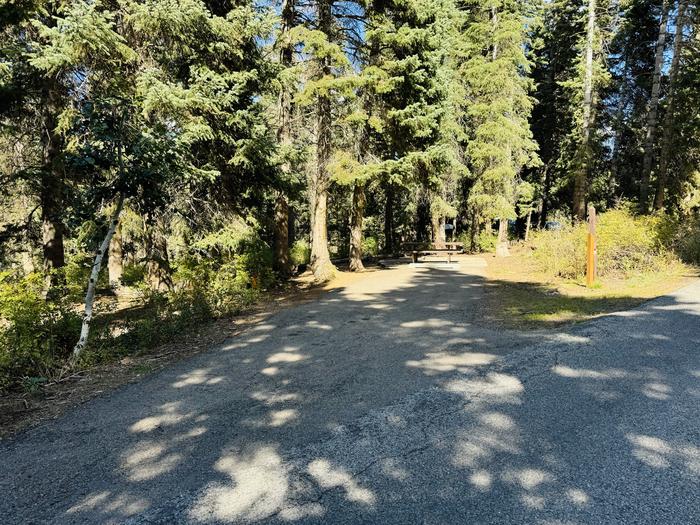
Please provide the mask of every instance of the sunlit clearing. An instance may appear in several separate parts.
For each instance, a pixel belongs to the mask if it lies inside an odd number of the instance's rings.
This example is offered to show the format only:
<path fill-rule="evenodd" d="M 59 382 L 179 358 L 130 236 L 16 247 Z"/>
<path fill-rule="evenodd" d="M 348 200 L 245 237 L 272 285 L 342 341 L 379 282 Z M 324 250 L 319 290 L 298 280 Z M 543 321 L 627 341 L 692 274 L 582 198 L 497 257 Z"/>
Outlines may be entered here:
<path fill-rule="evenodd" d="M 250 394 L 250 398 L 266 403 L 264 404 L 270 405 L 292 401 L 300 399 L 300 395 L 295 393 L 272 393 L 257 391 Z"/>
<path fill-rule="evenodd" d="M 589 500 L 589 498 L 585 491 L 579 489 L 571 488 L 566 491 L 567 498 L 573 503 L 578 506 L 583 506 L 587 504 Z"/>
<path fill-rule="evenodd" d="M 298 418 L 299 415 L 297 410 L 293 409 L 284 409 L 270 412 L 269 416 L 270 420 L 269 425 L 273 427 L 279 427 L 284 425 Z"/>
<path fill-rule="evenodd" d="M 634 446 L 632 453 L 635 458 L 647 465 L 654 468 L 667 468 L 670 464 L 668 460 L 665 456 L 672 451 L 671 447 L 663 440 L 655 437 L 643 435 L 632 434 L 628 434 L 627 438 Z"/>
<path fill-rule="evenodd" d="M 665 400 L 669 399 L 669 395 L 672 389 L 667 385 L 660 383 L 648 383 L 643 386 L 642 392 L 645 396 L 654 399 L 661 400 Z"/>
<path fill-rule="evenodd" d="M 524 387 L 518 378 L 510 375 L 499 373 L 489 373 L 485 378 L 465 379 L 458 379 L 447 382 L 445 385 L 445 390 L 468 397 L 477 395 L 489 397 L 495 397 L 504 402 L 508 401 L 516 403 L 520 402 L 519 398 L 515 396 L 524 391 Z"/>
<path fill-rule="evenodd" d="M 142 498 L 128 494 L 121 494 L 111 497 L 110 491 L 102 491 L 102 492 L 90 494 L 83 501 L 72 507 L 66 512 L 70 514 L 90 510 L 99 509 L 108 513 L 119 513 L 125 516 L 132 516 L 143 512 L 148 509 L 149 505 L 148 501 Z"/>
<path fill-rule="evenodd" d="M 161 407 L 163 413 L 159 415 L 146 417 L 131 425 L 130 431 L 141 433 L 150 432 L 160 427 L 172 426 L 192 417 L 191 413 L 182 414 L 177 411 L 178 404 L 170 403 Z"/>
<path fill-rule="evenodd" d="M 504 473 L 503 477 L 504 481 L 517 484 L 522 488 L 526 490 L 536 490 L 541 484 L 552 481 L 552 476 L 544 471 L 532 468 L 526 468 L 524 469 L 512 470 Z"/>
<path fill-rule="evenodd" d="M 495 412 L 481 414 L 479 418 L 483 424 L 487 425 L 496 429 L 503 430 L 507 430 L 514 429 L 516 425 L 515 424 L 511 417 L 507 416 L 507 415 Z"/>
<path fill-rule="evenodd" d="M 418 320 L 401 323 L 400 327 L 411 328 L 440 328 L 452 325 L 454 323 L 447 320 L 436 318 L 431 318 L 423 320 Z"/>

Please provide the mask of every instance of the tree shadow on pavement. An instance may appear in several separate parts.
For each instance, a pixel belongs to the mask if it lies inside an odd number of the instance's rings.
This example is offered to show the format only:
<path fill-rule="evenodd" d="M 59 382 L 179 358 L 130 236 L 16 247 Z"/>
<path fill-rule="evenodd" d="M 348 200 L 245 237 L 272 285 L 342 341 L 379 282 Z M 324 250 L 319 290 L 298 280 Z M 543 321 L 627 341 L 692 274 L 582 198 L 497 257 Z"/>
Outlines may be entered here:
<path fill-rule="evenodd" d="M 688 418 L 700 417 L 700 329 L 698 304 L 682 295 L 667 297 L 639 309 L 558 331 L 514 331 L 484 322 L 478 307 L 489 284 L 481 277 L 447 269 L 405 268 L 373 273 L 358 284 L 326 294 L 321 300 L 282 311 L 221 346 L 81 407 L 60 420 L 25 433 L 0 446 L 6 473 L 0 484 L 0 512 L 12 522 L 101 523 L 131 521 L 135 523 L 246 523 L 260 521 L 339 523 L 493 523 L 654 521 L 697 522 L 697 493 L 700 474 L 700 437 L 689 429 Z"/>

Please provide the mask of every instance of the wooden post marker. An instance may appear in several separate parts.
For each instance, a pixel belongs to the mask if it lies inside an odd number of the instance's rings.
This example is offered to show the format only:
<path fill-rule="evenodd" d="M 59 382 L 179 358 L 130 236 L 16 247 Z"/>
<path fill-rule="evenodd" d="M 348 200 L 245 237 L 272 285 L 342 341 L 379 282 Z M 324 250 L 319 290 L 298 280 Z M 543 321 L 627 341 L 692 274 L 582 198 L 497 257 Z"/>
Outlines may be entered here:
<path fill-rule="evenodd" d="M 592 287 L 596 279 L 597 254 L 596 241 L 596 215 L 594 206 L 590 205 L 588 207 L 588 225 L 587 248 L 587 267 L 586 276 L 587 286 Z"/>

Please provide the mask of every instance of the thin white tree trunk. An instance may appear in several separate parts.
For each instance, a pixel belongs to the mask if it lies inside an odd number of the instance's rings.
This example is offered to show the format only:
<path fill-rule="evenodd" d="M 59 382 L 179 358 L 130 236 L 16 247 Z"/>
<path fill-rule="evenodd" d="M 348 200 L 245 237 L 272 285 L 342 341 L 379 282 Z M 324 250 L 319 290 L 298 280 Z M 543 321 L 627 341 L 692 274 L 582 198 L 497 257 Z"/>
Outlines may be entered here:
<path fill-rule="evenodd" d="M 119 223 L 120 216 L 123 206 L 124 199 L 123 194 L 119 193 L 117 204 L 111 218 L 108 230 L 95 257 L 91 272 L 85 299 L 85 306 L 81 330 L 80 337 L 73 350 L 73 359 L 77 359 L 87 343 L 93 314 L 93 309 L 96 287 L 103 260 Z"/>
<path fill-rule="evenodd" d="M 647 118 L 647 127 L 645 137 L 643 162 L 640 192 L 640 204 L 645 211 L 648 207 L 649 187 L 652 168 L 653 153 L 658 119 L 658 111 L 661 82 L 661 72 L 663 64 L 663 58 L 665 47 L 669 9 L 669 0 L 664 0 L 662 7 L 659 31 L 656 44 L 654 68 L 651 93 Z"/>

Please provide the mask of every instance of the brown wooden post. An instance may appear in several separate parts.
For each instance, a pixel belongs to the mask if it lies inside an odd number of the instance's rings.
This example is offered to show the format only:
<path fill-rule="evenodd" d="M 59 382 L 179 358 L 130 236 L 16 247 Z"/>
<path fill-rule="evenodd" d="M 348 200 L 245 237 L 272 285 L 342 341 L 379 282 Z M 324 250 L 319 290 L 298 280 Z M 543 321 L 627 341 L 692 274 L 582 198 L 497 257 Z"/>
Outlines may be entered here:
<path fill-rule="evenodd" d="M 594 206 L 590 205 L 588 207 L 588 225 L 587 248 L 587 267 L 586 276 L 587 286 L 592 287 L 596 279 L 597 263 L 596 232 L 596 215 Z"/>

